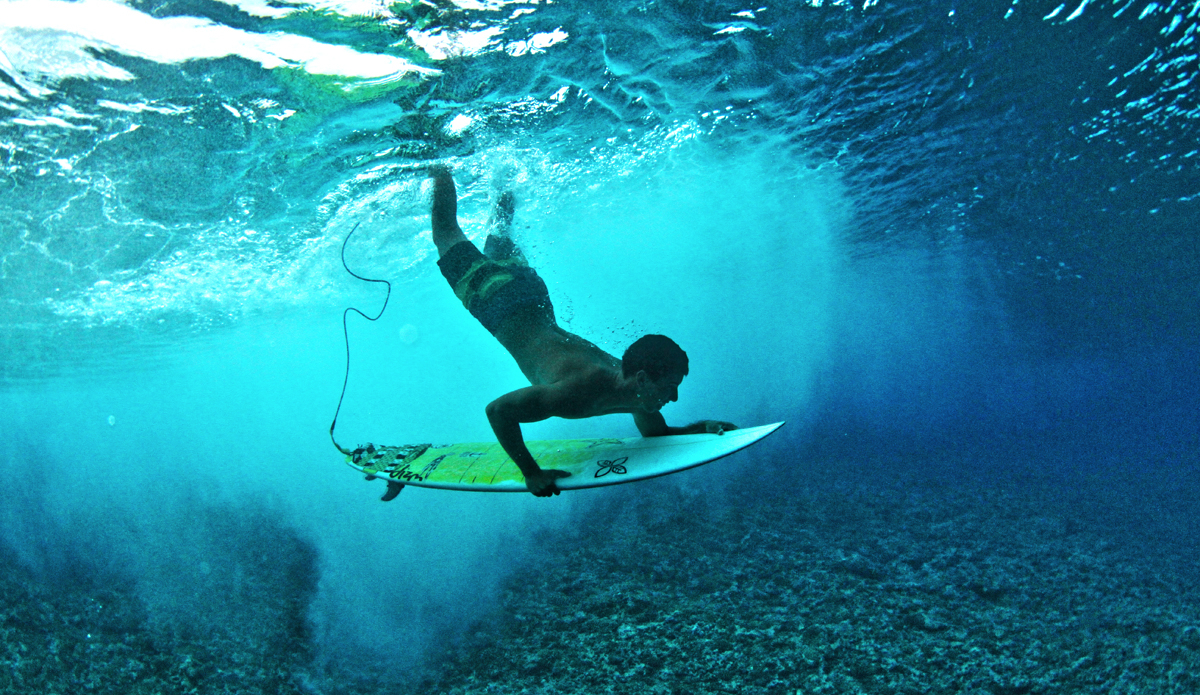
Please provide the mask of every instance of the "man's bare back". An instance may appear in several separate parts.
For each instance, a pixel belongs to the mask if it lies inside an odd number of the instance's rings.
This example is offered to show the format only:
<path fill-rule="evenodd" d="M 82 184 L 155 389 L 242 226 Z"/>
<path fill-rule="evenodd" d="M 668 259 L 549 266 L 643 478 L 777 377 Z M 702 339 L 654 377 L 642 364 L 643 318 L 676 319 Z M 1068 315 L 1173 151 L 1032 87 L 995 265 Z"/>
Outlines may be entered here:
<path fill-rule="evenodd" d="M 506 234 L 489 237 L 485 256 L 466 238 L 457 222 L 457 195 L 449 169 L 437 168 L 430 171 L 433 181 L 432 236 L 439 253 L 439 267 L 463 303 L 511 354 L 532 385 L 506 394 L 489 403 L 485 412 L 501 446 L 521 469 L 530 492 L 540 497 L 560 494 L 554 482 L 569 473 L 539 468 L 525 444 L 520 425 L 553 417 L 576 419 L 630 412 L 642 436 L 712 432 L 719 434 L 737 427 L 727 422 L 701 421 L 682 428 L 669 427 L 659 411 L 666 403 L 677 400 L 678 388 L 688 370 L 686 355 L 668 337 L 651 335 L 638 339 L 620 360 L 586 340 L 559 327 L 544 284 L 529 267 Z M 512 216 L 512 199 L 502 199 L 499 217 L 506 227 Z"/>

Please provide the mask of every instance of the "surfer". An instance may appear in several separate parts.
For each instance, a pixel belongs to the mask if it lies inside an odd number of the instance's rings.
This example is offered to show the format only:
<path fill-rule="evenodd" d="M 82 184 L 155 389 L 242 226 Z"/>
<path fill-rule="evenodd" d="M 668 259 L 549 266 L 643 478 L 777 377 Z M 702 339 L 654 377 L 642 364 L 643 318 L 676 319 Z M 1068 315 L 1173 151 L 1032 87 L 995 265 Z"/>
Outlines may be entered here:
<path fill-rule="evenodd" d="M 486 414 L 500 445 L 522 471 L 528 490 L 540 498 L 559 494 L 556 480 L 570 475 L 566 471 L 541 469 L 525 445 L 520 425 L 554 417 L 578 419 L 616 413 L 630 413 L 643 437 L 700 433 L 722 433 L 737 427 L 725 421 L 703 420 L 684 427 L 668 427 L 659 409 L 677 399 L 679 385 L 688 372 L 688 357 L 674 341 L 662 335 L 646 335 L 634 342 L 619 360 L 588 341 L 558 326 L 546 286 L 509 236 L 516 202 L 510 191 L 500 196 L 493 214 L 494 231 L 487 237 L 483 252 L 467 239 L 457 222 L 457 194 L 450 169 L 439 165 L 430 169 L 433 186 L 431 219 L 433 240 L 439 253 L 438 267 L 466 308 L 508 350 L 532 385 L 502 395 L 487 405 Z"/>

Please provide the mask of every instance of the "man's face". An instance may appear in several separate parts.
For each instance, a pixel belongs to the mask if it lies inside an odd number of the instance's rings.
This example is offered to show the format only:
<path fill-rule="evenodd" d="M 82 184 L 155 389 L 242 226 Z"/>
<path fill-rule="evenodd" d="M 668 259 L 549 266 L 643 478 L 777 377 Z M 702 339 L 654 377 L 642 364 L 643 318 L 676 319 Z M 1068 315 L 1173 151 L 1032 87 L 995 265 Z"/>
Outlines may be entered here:
<path fill-rule="evenodd" d="M 668 375 L 656 380 L 652 380 L 647 377 L 639 380 L 642 384 L 639 393 L 643 408 L 650 412 L 657 412 L 668 403 L 678 400 L 678 389 L 683 379 L 683 375 Z"/>

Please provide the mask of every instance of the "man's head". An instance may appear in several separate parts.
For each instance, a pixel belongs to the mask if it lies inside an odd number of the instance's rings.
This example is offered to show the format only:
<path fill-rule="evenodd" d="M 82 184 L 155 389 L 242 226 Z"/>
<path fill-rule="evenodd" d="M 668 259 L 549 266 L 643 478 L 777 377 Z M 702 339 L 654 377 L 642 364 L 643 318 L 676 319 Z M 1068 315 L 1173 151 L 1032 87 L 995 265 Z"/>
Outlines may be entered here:
<path fill-rule="evenodd" d="M 677 389 L 684 376 L 688 375 L 688 359 L 686 353 L 672 340 L 664 336 L 651 334 L 638 339 L 625 352 L 622 359 L 622 375 L 637 380 L 639 399 L 646 401 L 645 409 L 656 411 L 667 403 L 677 399 Z"/>
<path fill-rule="evenodd" d="M 674 341 L 663 335 L 648 334 L 635 341 L 625 352 L 622 359 L 622 374 L 626 377 L 633 377 L 640 371 L 645 371 L 650 380 L 659 380 L 666 376 L 687 376 L 689 369 L 687 355 Z"/>

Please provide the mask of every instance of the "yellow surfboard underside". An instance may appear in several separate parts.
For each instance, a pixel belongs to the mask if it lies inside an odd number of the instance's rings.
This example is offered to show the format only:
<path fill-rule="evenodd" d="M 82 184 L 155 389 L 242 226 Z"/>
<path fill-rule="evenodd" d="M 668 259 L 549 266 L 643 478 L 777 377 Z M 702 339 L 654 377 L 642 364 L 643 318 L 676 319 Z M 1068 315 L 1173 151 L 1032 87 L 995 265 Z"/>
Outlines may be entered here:
<path fill-rule="evenodd" d="M 559 489 L 578 489 L 626 483 L 664 475 L 700 465 L 731 454 L 764 438 L 784 424 L 780 422 L 765 426 L 736 430 L 721 434 L 697 434 L 646 438 L 642 437 L 535 441 L 526 443 L 541 468 L 567 471 L 571 475 L 558 481 Z M 446 489 L 503 492 L 519 492 L 527 490 L 521 472 L 497 442 L 436 445 L 379 446 L 367 444 L 357 449 L 346 459 L 350 465 L 366 474 L 413 486 Z"/>

